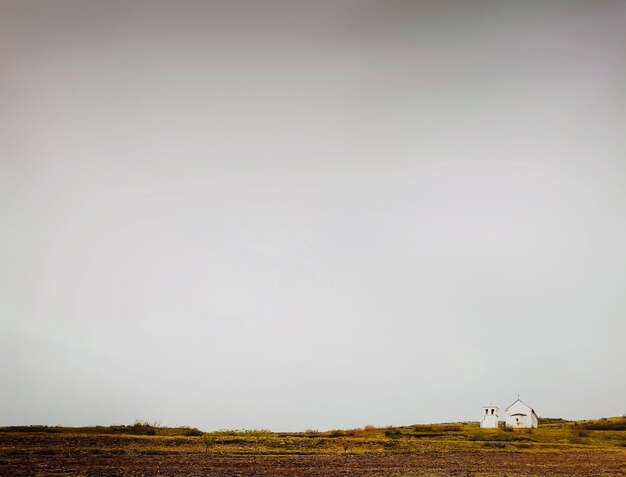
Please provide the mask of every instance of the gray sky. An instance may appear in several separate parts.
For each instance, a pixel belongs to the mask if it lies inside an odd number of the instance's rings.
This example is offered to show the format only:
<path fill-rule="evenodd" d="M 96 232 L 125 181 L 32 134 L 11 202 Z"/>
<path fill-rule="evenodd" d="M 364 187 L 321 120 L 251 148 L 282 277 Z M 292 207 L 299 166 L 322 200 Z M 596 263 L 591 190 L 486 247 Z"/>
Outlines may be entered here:
<path fill-rule="evenodd" d="M 212 1 L 202 2 L 0 1 L 0 390 L 0 424 L 108 424 L 155 418 L 165 425 L 296 430 L 480 419 L 482 405 L 492 402 L 506 408 L 519 395 L 543 416 L 587 419 L 626 412 L 625 348 L 626 276 L 626 1 Z"/>

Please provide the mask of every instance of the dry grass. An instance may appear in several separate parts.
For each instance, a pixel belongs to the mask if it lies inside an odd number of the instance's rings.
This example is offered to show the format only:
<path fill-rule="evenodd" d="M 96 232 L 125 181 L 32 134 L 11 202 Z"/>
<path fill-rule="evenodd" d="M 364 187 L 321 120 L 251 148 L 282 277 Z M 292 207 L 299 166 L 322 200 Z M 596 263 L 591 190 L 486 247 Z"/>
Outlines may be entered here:
<path fill-rule="evenodd" d="M 436 450 L 440 452 L 461 450 L 488 449 L 496 451 L 502 449 L 514 452 L 575 452 L 589 450 L 603 450 L 624 451 L 626 447 L 626 419 L 619 417 L 592 421 L 576 422 L 552 419 L 537 429 L 518 430 L 513 432 L 499 429 L 481 429 L 476 422 L 418 425 L 380 428 L 369 425 L 359 429 L 320 431 L 311 430 L 301 433 L 274 433 L 267 430 L 224 430 L 208 433 L 189 427 L 167 428 L 145 423 L 137 423 L 127 426 L 73 428 L 37 426 L 24 426 L 0 428 L 0 433 L 52 434 L 69 437 L 114 435 L 127 443 L 128 448 L 141 448 L 143 452 L 175 452 L 274 455 L 303 454 L 326 454 L 349 453 L 354 454 L 423 452 Z"/>

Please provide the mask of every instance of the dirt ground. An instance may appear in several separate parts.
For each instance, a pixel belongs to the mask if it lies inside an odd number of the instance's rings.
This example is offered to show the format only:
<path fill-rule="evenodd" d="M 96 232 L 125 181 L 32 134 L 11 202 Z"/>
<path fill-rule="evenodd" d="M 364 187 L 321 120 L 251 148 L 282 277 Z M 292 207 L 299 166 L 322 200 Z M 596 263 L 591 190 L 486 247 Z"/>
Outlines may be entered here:
<path fill-rule="evenodd" d="M 204 454 L 200 452 L 181 451 L 175 441 L 168 449 L 152 449 L 128 440 L 114 437 L 65 437 L 41 435 L 0 434 L 0 476 L 7 476 L 193 476 L 239 477 L 252 476 L 388 476 L 392 477 L 413 476 L 609 476 L 626 475 L 626 455 L 623 451 L 515 452 L 500 450 L 431 451 L 412 453 L 281 455 Z"/>

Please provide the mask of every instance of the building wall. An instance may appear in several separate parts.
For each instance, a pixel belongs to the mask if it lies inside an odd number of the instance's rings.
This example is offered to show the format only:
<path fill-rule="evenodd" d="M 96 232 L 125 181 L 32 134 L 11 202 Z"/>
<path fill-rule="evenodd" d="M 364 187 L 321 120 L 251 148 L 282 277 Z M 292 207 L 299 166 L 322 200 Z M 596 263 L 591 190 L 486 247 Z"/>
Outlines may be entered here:
<path fill-rule="evenodd" d="M 538 428 L 538 418 L 535 413 L 532 413 L 531 418 L 531 427 L 536 428 Z"/>
<path fill-rule="evenodd" d="M 494 416 L 490 415 L 488 417 L 486 414 L 480 424 L 481 428 L 498 428 L 499 420 L 498 421 L 498 416 L 492 415 Z"/>
<path fill-rule="evenodd" d="M 483 417 L 480 423 L 480 428 L 497 428 L 499 423 L 499 416 L 497 407 L 485 407 L 483 410 Z M 493 413 L 490 411 L 493 410 Z"/>

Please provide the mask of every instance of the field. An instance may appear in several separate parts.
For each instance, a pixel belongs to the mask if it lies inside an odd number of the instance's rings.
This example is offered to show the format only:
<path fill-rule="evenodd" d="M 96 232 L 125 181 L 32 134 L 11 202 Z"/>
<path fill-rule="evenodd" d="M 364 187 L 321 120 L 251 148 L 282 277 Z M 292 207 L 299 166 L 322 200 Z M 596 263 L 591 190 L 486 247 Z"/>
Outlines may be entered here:
<path fill-rule="evenodd" d="M 205 433 L 193 428 L 163 428 L 143 423 L 127 426 L 76 428 L 47 427 L 41 426 L 0 428 L 0 476 L 218 476 L 484 476 L 603 476 L 626 475 L 626 418 L 613 418 L 596 421 L 570 422 L 559 420 L 544 420 L 539 429 L 510 431 L 500 429 L 481 430 L 476 423 L 463 423 L 380 428 L 368 426 L 362 429 L 296 433 L 272 433 L 268 431 L 225 431 Z"/>

